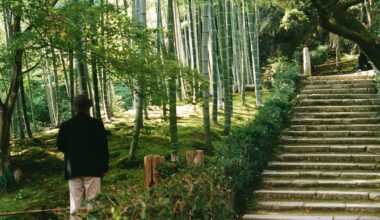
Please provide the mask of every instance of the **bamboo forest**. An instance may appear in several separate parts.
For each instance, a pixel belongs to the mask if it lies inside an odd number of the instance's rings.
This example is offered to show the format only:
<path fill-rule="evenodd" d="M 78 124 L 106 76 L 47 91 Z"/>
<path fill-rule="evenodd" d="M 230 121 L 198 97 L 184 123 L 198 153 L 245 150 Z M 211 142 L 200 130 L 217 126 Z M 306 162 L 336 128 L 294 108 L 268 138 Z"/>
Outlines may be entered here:
<path fill-rule="evenodd" d="M 380 220 L 380 64 L 380 1 L 373 0 L 73 0 L 0 0 L 0 220 L 39 219 L 211 220 L 238 219 L 253 220 Z"/>

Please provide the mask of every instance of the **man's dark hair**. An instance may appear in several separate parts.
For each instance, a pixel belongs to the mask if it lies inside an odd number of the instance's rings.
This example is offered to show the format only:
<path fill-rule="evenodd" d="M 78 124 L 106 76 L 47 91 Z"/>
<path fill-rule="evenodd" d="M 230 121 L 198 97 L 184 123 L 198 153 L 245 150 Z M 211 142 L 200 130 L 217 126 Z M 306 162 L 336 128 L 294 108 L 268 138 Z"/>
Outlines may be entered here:
<path fill-rule="evenodd" d="M 92 100 L 90 99 L 85 95 L 78 95 L 75 99 L 74 103 L 75 107 L 75 111 L 79 113 L 79 112 L 83 112 L 87 111 L 91 106 L 92 108 Z"/>

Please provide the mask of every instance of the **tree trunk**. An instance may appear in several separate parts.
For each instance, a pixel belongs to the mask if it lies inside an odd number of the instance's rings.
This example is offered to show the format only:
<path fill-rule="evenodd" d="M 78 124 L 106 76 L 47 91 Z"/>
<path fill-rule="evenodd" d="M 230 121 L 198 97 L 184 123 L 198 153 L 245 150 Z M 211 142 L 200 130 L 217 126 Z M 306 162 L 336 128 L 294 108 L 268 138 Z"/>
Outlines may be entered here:
<path fill-rule="evenodd" d="M 94 98 L 94 103 L 95 103 L 94 107 L 95 117 L 99 119 L 100 120 L 102 120 L 101 115 L 100 106 L 99 87 L 98 77 L 97 58 L 95 53 L 93 52 L 91 52 L 91 62 L 92 78 L 93 82 Z M 96 38 L 97 36 L 97 29 L 96 24 L 91 24 L 90 28 L 92 33 L 91 40 L 91 42 L 93 46 L 97 46 L 98 44 L 98 42 Z M 90 0 L 90 4 L 93 5 L 94 5 L 94 0 Z"/>
<path fill-rule="evenodd" d="M 228 53 L 226 33 L 226 26 L 225 9 L 224 0 L 219 0 L 218 25 L 219 47 L 222 64 L 221 68 L 222 72 L 223 80 L 223 85 L 224 91 L 223 89 L 225 107 L 224 114 L 224 131 L 225 135 L 229 135 L 231 131 L 231 110 L 230 103 L 231 105 L 230 98 L 231 98 L 230 93 L 230 78 L 228 68 Z"/>
<path fill-rule="evenodd" d="M 215 9 L 214 0 L 211 0 L 211 6 L 210 11 L 211 9 L 210 21 L 211 29 L 212 49 L 212 58 L 213 66 L 212 70 L 213 82 L 213 95 L 212 116 L 212 120 L 214 124 L 218 124 L 218 103 L 220 96 L 219 98 L 218 89 L 218 84 L 220 72 L 220 66 L 218 62 L 218 56 L 219 56 L 217 43 L 218 44 L 216 27 L 215 14 Z"/>
<path fill-rule="evenodd" d="M 107 122 L 111 121 L 112 116 L 111 111 L 110 103 L 109 98 L 110 100 L 108 89 L 108 76 L 106 67 L 102 66 L 104 67 L 100 68 L 99 69 L 101 88 L 101 93 L 103 110 L 105 114 Z M 103 51 L 106 51 L 106 48 L 105 43 L 103 39 L 106 37 L 104 25 L 105 25 L 105 19 L 106 19 L 103 12 L 104 6 L 104 1 L 100 0 L 100 8 L 102 9 L 101 14 L 101 28 L 100 26 L 101 32 L 101 36 L 102 36 L 100 44 Z M 132 10 L 133 15 L 135 12 L 135 10 Z M 132 5 L 134 5 L 134 1 L 133 0 Z"/>
<path fill-rule="evenodd" d="M 54 87 L 52 87 L 52 98 L 54 105 L 54 114 L 56 118 L 55 122 L 55 126 L 58 127 L 60 123 L 60 105 L 60 94 L 59 85 L 58 68 L 56 55 L 55 51 L 53 47 L 51 47 L 51 51 L 53 67 L 54 79 Z"/>
<path fill-rule="evenodd" d="M 203 3 L 202 12 L 202 72 L 205 78 L 202 86 L 203 104 L 203 122 L 205 141 L 205 146 L 206 152 L 212 153 L 212 138 L 210 121 L 209 104 L 210 91 L 209 90 L 209 67 L 208 69 L 209 61 L 209 52 L 208 48 L 209 36 L 209 13 L 210 15 L 209 2 Z"/>
<path fill-rule="evenodd" d="M 256 99 L 256 105 L 258 106 L 262 106 L 261 81 L 260 77 L 259 50 L 259 40 L 258 42 L 259 36 L 259 29 L 258 24 L 259 26 L 258 19 L 259 18 L 258 13 L 259 13 L 257 4 L 256 0 L 253 4 L 253 0 L 249 0 L 248 7 L 248 22 L 249 24 L 250 42 L 252 54 L 252 63 L 253 67 L 252 67 L 254 74 L 254 80 Z M 254 9 L 255 13 L 252 13 Z"/>
<path fill-rule="evenodd" d="M 229 102 L 227 106 L 226 104 L 226 109 L 228 105 L 229 109 L 231 117 L 233 116 L 233 85 L 234 81 L 233 76 L 233 59 L 234 55 L 233 51 L 232 22 L 232 9 L 233 5 L 231 0 L 227 0 L 226 5 L 227 3 L 226 17 L 227 15 L 227 48 L 228 46 L 227 54 L 228 60 L 227 58 L 228 64 L 228 82 L 230 86 L 229 87 Z"/>
<path fill-rule="evenodd" d="M 143 112 L 145 95 L 144 82 L 143 74 L 139 74 L 137 79 L 134 94 L 135 92 L 135 120 L 134 125 L 132 142 L 131 143 L 129 153 L 129 158 L 134 158 L 136 149 L 137 149 L 138 145 L 140 131 L 143 125 Z M 146 1 L 144 0 L 136 0 L 136 16 L 137 24 L 142 27 L 146 27 Z"/>
<path fill-rule="evenodd" d="M 25 92 L 24 83 L 22 78 L 21 76 L 20 83 L 20 100 L 22 108 L 24 123 L 25 123 L 25 127 L 29 141 L 33 139 L 33 135 L 31 129 L 29 118 L 27 112 L 28 112 L 25 97 Z"/>
<path fill-rule="evenodd" d="M 75 91 L 75 78 L 74 61 L 74 54 L 73 50 L 70 50 L 69 53 L 69 77 L 70 91 L 70 95 L 71 113 L 72 117 L 76 116 L 75 115 L 74 103 Z"/>
<path fill-rule="evenodd" d="M 45 68 L 46 72 L 43 76 L 45 83 L 45 91 L 47 99 L 49 115 L 50 119 L 51 126 L 56 126 L 56 120 L 54 98 L 53 91 L 53 87 L 51 78 L 50 74 L 50 70 L 48 66 L 48 62 L 46 59 L 46 64 Z"/>
<path fill-rule="evenodd" d="M 241 64 L 242 68 L 241 75 L 241 81 L 242 79 L 240 91 L 241 93 L 241 101 L 244 106 L 246 103 L 245 90 L 245 86 L 247 81 L 246 76 L 248 71 L 247 58 L 247 53 L 246 46 L 247 48 L 246 39 L 246 35 L 245 16 L 245 9 L 244 0 L 243 1 L 239 1 L 238 18 L 238 24 L 242 24 L 241 26 L 241 30 L 240 34 L 241 34 L 240 38 L 241 42 L 241 57 L 242 55 Z"/>
<path fill-rule="evenodd" d="M 197 44 L 197 28 L 195 14 L 195 7 L 194 0 L 190 0 L 188 1 L 189 13 L 189 29 L 191 41 L 190 42 L 190 48 L 192 64 L 191 67 L 193 69 L 198 69 L 199 67 L 198 53 Z M 193 77 L 192 84 L 192 103 L 194 107 L 196 104 L 196 92 L 197 94 L 195 83 L 196 85 L 196 81 Z"/>
<path fill-rule="evenodd" d="M 172 151 L 171 156 L 171 161 L 176 162 L 174 161 L 179 161 L 178 131 L 177 126 L 177 115 L 176 104 L 177 100 L 176 93 L 177 88 L 176 83 L 176 77 L 174 72 L 169 77 L 169 107 L 170 129 L 170 134 Z M 175 60 L 175 51 L 174 38 L 175 34 L 174 25 L 174 15 L 173 0 L 168 0 L 167 3 L 168 11 L 167 16 L 168 22 L 167 20 L 168 30 L 168 53 L 169 59 Z"/>
<path fill-rule="evenodd" d="M 20 82 L 22 74 L 22 62 L 24 50 L 20 48 L 16 48 L 13 57 L 14 62 L 12 65 L 12 74 L 10 80 L 10 84 L 8 92 L 4 103 L 0 97 L 0 163 L 0 176 L 3 176 L 5 172 L 8 172 L 10 168 L 10 125 L 16 102 L 18 93 L 20 86 Z M 13 16 L 13 22 L 12 29 L 10 32 L 10 43 L 20 37 L 21 31 L 21 17 L 16 12 Z"/>
<path fill-rule="evenodd" d="M 18 133 L 21 140 L 24 140 L 25 138 L 25 132 L 23 124 L 24 124 L 23 121 L 22 104 L 21 106 L 20 94 L 18 94 L 16 105 L 16 115 L 13 116 L 18 118 L 17 119 L 16 122 L 18 123 L 14 125 L 17 126 L 18 130 Z"/>
<path fill-rule="evenodd" d="M 89 95 L 88 90 L 86 72 L 86 66 L 85 57 L 86 59 L 85 52 L 85 48 L 83 36 L 84 34 L 84 28 L 83 19 L 80 14 L 75 19 L 76 24 L 79 26 L 80 30 L 76 35 L 76 40 L 75 38 L 76 43 L 75 60 L 76 72 L 77 70 L 79 85 L 79 94 L 88 96 Z M 74 2 L 78 2 L 80 0 L 73 0 Z"/>
<path fill-rule="evenodd" d="M 67 69 L 64 57 L 61 50 L 59 50 L 59 54 L 60 60 L 62 67 L 65 80 L 66 94 L 68 97 L 70 94 L 70 90 L 69 79 L 67 71 Z"/>
<path fill-rule="evenodd" d="M 27 76 L 28 80 L 28 90 L 30 102 L 31 111 L 31 115 L 33 127 L 36 131 L 36 126 L 34 113 L 33 94 L 31 87 L 32 87 L 30 77 L 30 73 L 29 71 Z"/>
<path fill-rule="evenodd" d="M 367 56 L 370 59 L 377 69 L 380 69 L 380 41 L 369 32 L 365 26 L 350 13 L 348 12 L 348 8 L 355 5 L 360 3 L 360 1 L 345 1 L 323 0 L 311 0 L 318 13 L 321 25 L 329 31 L 356 42 Z"/>
<path fill-rule="evenodd" d="M 162 112 L 164 120 L 167 120 L 167 94 L 167 88 L 164 75 L 161 75 L 160 80 L 159 78 L 160 91 L 162 91 L 161 96 L 162 94 L 161 98 Z M 165 45 L 164 45 L 162 32 L 157 32 L 157 47 L 162 57 L 166 56 L 166 52 Z M 161 29 L 162 27 L 162 17 L 161 4 L 161 0 L 157 0 L 157 29 Z"/>

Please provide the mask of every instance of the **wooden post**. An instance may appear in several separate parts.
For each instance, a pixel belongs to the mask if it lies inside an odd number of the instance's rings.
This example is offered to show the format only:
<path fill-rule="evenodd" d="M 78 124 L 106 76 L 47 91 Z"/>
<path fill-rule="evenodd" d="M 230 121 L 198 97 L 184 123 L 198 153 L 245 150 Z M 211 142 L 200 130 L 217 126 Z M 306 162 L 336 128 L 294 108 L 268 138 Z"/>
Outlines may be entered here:
<path fill-rule="evenodd" d="M 188 150 L 190 151 L 186 151 L 186 156 L 187 164 L 191 166 L 194 165 L 203 165 L 204 161 L 204 151 L 202 150 Z"/>
<path fill-rule="evenodd" d="M 304 75 L 306 76 L 310 76 L 312 75 L 311 68 L 311 62 L 309 49 L 306 46 L 303 50 L 303 63 Z"/>
<path fill-rule="evenodd" d="M 163 156 L 159 156 L 155 155 L 156 156 L 149 155 L 144 157 L 144 186 L 147 190 L 153 185 L 157 185 L 159 182 L 159 175 L 158 168 L 164 163 L 165 159 Z"/>
<path fill-rule="evenodd" d="M 158 168 L 164 163 L 165 159 L 163 156 L 154 156 L 152 162 L 152 168 L 153 166 L 152 173 L 153 183 L 155 186 L 159 183 L 160 179 L 159 181 L 159 175 Z"/>
<path fill-rule="evenodd" d="M 194 161 L 195 153 L 194 155 L 195 151 L 191 150 L 187 150 L 189 151 L 186 151 L 186 160 L 188 165 L 193 165 Z"/>
<path fill-rule="evenodd" d="M 152 184 L 153 180 L 152 171 L 153 167 L 152 166 L 152 156 L 149 155 L 144 157 L 144 188 L 148 190 Z"/>

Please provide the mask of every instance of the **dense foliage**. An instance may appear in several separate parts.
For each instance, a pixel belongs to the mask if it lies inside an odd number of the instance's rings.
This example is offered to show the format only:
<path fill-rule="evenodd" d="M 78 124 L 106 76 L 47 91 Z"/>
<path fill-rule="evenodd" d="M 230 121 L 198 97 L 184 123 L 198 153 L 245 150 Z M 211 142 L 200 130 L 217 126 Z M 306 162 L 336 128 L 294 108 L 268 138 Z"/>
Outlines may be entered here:
<path fill-rule="evenodd" d="M 255 119 L 243 127 L 234 130 L 232 135 L 227 140 L 226 145 L 216 150 L 216 156 L 212 158 L 202 167 L 196 167 L 186 168 L 180 165 L 178 170 L 172 167 L 164 167 L 163 171 L 166 177 L 158 186 L 141 195 L 131 194 L 125 195 L 129 200 L 122 200 L 120 195 L 110 195 L 113 203 L 105 202 L 111 206 L 106 213 L 100 209 L 95 215 L 108 215 L 112 214 L 114 218 L 139 219 L 232 219 L 237 215 L 243 214 L 251 198 L 254 187 L 260 183 L 260 174 L 270 158 L 272 150 L 277 146 L 277 140 L 281 130 L 287 121 L 287 113 L 291 105 L 291 100 L 295 97 L 298 74 L 298 68 L 295 63 L 280 59 L 275 64 L 278 68 L 274 76 L 273 86 L 270 97 L 260 109 Z M 168 176 L 173 170 L 177 170 L 174 174 Z M 168 168 L 170 172 L 165 172 Z"/>
<path fill-rule="evenodd" d="M 260 175 L 270 157 L 273 150 L 277 145 L 277 141 L 281 130 L 287 121 L 287 113 L 291 105 L 291 100 L 296 96 L 296 82 L 298 78 L 298 68 L 294 63 L 285 61 L 280 59 L 277 65 L 279 67 L 274 75 L 273 87 L 271 97 L 267 100 L 265 104 L 259 111 L 254 120 L 242 128 L 237 129 L 227 141 L 227 149 L 223 152 L 225 164 L 224 164 L 226 175 L 230 177 L 231 181 L 231 189 L 235 192 L 234 200 L 235 210 L 239 213 L 243 213 L 247 207 L 249 199 L 251 199 L 253 190 L 260 182 Z"/>

